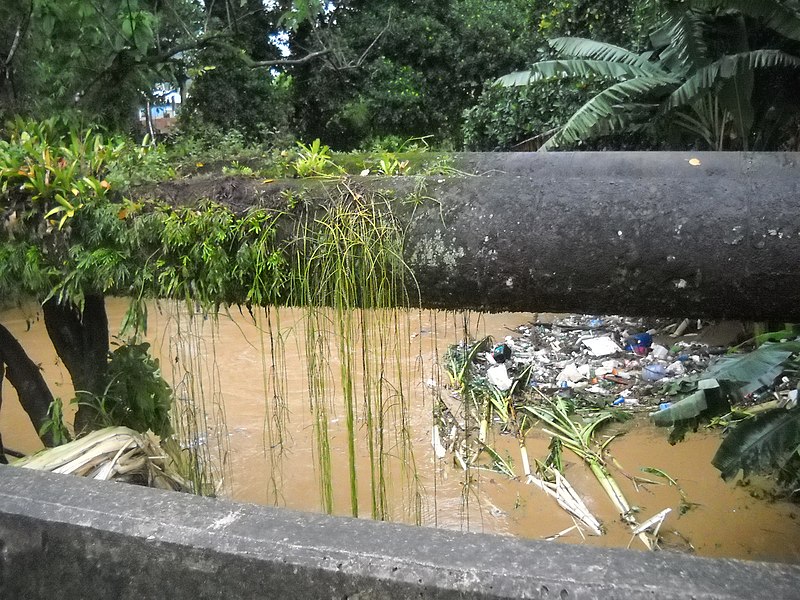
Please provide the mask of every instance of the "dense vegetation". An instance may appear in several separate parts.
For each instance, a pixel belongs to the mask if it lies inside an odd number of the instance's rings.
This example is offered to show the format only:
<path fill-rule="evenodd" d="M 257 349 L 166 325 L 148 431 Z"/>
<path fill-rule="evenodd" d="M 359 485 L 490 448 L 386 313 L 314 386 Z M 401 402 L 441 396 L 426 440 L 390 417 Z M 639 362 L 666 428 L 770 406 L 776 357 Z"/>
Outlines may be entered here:
<path fill-rule="evenodd" d="M 195 0 L 10 0 L 0 5 L 0 115 L 5 121 L 0 138 L 0 298 L 6 304 L 30 297 L 41 304 L 50 336 L 73 381 L 80 405 L 74 433 L 116 422 L 169 435 L 171 392 L 139 336 L 146 324 L 145 298 L 175 298 L 212 312 L 226 304 L 261 306 L 283 303 L 334 306 L 342 318 L 356 306 L 387 308 L 406 302 L 400 235 L 388 204 L 342 181 L 317 215 L 308 216 L 302 195 L 284 194 L 280 206 L 239 212 L 216 204 L 182 208 L 130 197 L 124 192 L 134 184 L 194 173 L 219 160 L 226 173 L 263 176 L 320 177 L 365 170 L 386 175 L 447 171 L 447 163 L 436 153 L 423 165 L 409 163 L 409 151 L 423 153 L 430 144 L 443 149 L 529 147 L 796 149 L 800 138 L 800 5 L 794 0 L 769 0 L 756 4 L 735 0 L 530 1 L 502 0 L 338 1 L 304 0 L 199 2 Z M 63 427 L 60 401 L 51 395 L 35 366 L 0 324 L 0 366 L 19 393 L 45 444 L 59 444 L 72 434 Z M 154 145 L 138 115 L 169 88 L 181 89 L 185 99 L 177 130 Z M 112 294 L 131 297 L 127 339 L 111 353 L 103 298 Z M 369 149 L 373 155 L 332 158 L 330 150 Z M 289 236 L 278 236 L 285 216 L 293 217 Z M 375 498 L 373 512 L 385 510 Z"/>
<path fill-rule="evenodd" d="M 756 4 L 734 0 L 526 1 L 522 0 L 381 2 L 301 0 L 281 1 L 114 0 L 100 4 L 87 0 L 9 0 L 0 9 L 0 117 L 70 115 L 81 122 L 141 134 L 138 109 L 159 102 L 166 88 L 183 92 L 182 136 L 211 145 L 232 134 L 251 142 L 285 147 L 294 139 L 319 139 L 337 150 L 397 145 L 411 137 L 432 136 L 437 147 L 486 149 L 507 148 L 529 138 L 536 147 L 601 90 L 606 92 L 583 112 L 600 110 L 606 115 L 592 124 L 581 118 L 550 144 L 575 145 L 601 134 L 594 147 L 612 148 L 707 147 L 780 149 L 797 146 L 797 75 L 800 11 L 795 0 L 771 0 Z M 511 72 L 524 73 L 513 78 L 514 88 L 497 87 L 497 78 Z M 683 87 L 680 98 L 666 96 L 694 78 L 703 82 L 693 90 Z M 547 43 L 560 38 L 587 40 L 579 44 Z M 534 82 L 526 69 L 535 63 Z"/>

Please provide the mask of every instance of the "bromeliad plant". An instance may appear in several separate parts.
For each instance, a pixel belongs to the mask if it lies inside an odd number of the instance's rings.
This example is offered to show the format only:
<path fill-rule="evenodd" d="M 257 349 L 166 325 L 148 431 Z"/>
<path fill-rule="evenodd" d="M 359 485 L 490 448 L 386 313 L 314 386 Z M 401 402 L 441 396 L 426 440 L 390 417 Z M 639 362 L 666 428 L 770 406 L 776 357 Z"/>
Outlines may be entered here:
<path fill-rule="evenodd" d="M 298 156 L 291 165 L 298 177 L 319 177 L 330 176 L 332 170 L 342 172 L 333 162 L 331 152 L 329 146 L 322 144 L 319 138 L 316 138 L 310 145 L 306 145 L 301 142 L 296 142 L 299 149 Z"/>
<path fill-rule="evenodd" d="M 0 141 L 0 195 L 10 211 L 19 196 L 16 192 L 23 192 L 46 221 L 57 220 L 59 229 L 90 201 L 104 199 L 111 187 L 106 177 L 110 164 L 119 157 L 125 148 L 125 142 L 113 138 L 107 139 L 103 134 L 89 130 L 84 132 L 74 129 L 64 132 L 60 123 L 55 119 L 39 122 L 31 122 L 18 119 L 8 127 L 11 133 L 8 141 Z"/>

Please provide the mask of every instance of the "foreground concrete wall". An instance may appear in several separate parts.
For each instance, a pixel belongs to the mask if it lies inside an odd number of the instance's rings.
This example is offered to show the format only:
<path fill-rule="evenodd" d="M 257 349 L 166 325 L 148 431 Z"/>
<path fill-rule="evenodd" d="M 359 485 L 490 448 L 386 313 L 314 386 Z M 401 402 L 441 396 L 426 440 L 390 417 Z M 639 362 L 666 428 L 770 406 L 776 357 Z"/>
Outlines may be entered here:
<path fill-rule="evenodd" d="M 601 549 L 476 534 L 468 534 L 317 515 L 202 498 L 111 483 L 89 481 L 70 476 L 46 474 L 13 467 L 0 467 L 0 598 L 7 600 L 134 599 L 167 598 L 181 600 L 258 598 L 275 599 L 540 598 L 564 600 L 646 598 L 651 599 L 788 599 L 800 597 L 800 566 L 695 558 L 684 555 Z"/>

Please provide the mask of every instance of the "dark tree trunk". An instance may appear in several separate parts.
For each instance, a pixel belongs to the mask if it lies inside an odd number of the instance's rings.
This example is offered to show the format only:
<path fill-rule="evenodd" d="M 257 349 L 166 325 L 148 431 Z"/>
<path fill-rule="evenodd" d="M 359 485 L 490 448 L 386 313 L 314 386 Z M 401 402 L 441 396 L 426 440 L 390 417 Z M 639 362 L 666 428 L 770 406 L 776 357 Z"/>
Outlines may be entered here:
<path fill-rule="evenodd" d="M 2 408 L 2 386 L 5 374 L 5 364 L 0 360 L 0 411 Z M 9 464 L 5 454 L 5 450 L 3 444 L 1 431 L 0 434 L 0 464 Z"/>
<path fill-rule="evenodd" d="M 77 399 L 81 402 L 91 395 L 102 395 L 106 384 L 106 371 L 109 348 L 108 322 L 103 295 L 95 294 L 86 294 L 83 311 L 72 305 L 61 304 L 52 299 L 44 303 L 43 308 L 45 324 L 50 338 L 59 356 L 70 374 Z M 80 403 L 75 418 L 74 427 L 76 435 L 92 427 L 92 409 Z"/>
<path fill-rule="evenodd" d="M 48 410 L 53 401 L 53 397 L 43 377 L 39 368 L 28 356 L 20 344 L 3 325 L 0 325 L 0 368 L 4 364 L 5 375 L 16 390 L 21 404 L 38 433 L 48 418 Z M 54 446 L 52 434 L 48 432 L 40 437 L 46 446 Z"/>

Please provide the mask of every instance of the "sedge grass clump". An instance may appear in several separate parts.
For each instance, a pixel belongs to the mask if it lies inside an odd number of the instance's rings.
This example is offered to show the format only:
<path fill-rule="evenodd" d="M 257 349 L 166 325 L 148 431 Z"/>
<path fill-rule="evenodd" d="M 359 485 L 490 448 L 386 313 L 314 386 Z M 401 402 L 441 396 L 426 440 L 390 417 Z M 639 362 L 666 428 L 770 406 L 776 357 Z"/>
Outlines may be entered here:
<path fill-rule="evenodd" d="M 359 516 L 357 452 L 358 423 L 363 422 L 369 459 L 370 513 L 374 519 L 389 518 L 387 468 L 393 457 L 400 457 L 405 479 L 415 480 L 407 421 L 406 395 L 400 377 L 394 385 L 390 383 L 388 358 L 394 354 L 398 368 L 403 350 L 396 334 L 401 311 L 410 304 L 406 288 L 410 273 L 402 258 L 402 232 L 388 204 L 375 195 L 359 188 L 344 178 L 330 194 L 322 211 L 299 224 L 296 239 L 295 270 L 291 284 L 291 303 L 306 307 L 306 346 L 309 390 L 314 417 L 316 461 L 324 510 L 332 512 L 331 468 L 332 459 L 328 426 L 331 406 L 330 355 L 338 356 L 339 370 L 336 386 L 341 395 L 347 433 L 347 468 L 351 515 Z"/>

